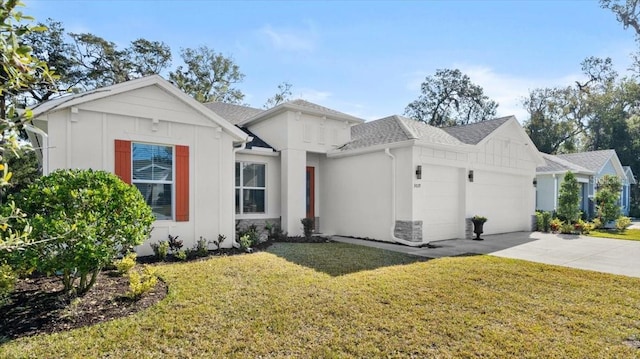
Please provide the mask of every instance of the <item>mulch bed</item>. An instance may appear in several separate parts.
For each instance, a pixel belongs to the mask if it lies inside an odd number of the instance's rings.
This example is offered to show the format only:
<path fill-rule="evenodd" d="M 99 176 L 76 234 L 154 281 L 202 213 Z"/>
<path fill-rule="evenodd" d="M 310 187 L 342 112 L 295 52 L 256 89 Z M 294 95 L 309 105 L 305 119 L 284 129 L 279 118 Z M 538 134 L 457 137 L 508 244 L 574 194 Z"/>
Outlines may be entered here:
<path fill-rule="evenodd" d="M 134 301 L 125 296 L 129 289 L 128 276 L 114 276 L 114 271 L 103 271 L 98 277 L 94 286 L 82 297 L 71 299 L 62 294 L 63 285 L 59 277 L 34 276 L 30 278 L 18 280 L 14 291 L 5 306 L 0 307 L 0 343 L 21 337 L 59 332 L 112 320 L 130 315 L 156 304 L 167 295 L 168 286 L 160 279 L 155 288 L 136 301 Z M 209 256 L 196 260 L 202 260 L 215 256 L 224 256 L 242 254 L 246 253 L 236 248 L 209 251 Z M 301 237 L 290 237 L 280 241 L 299 243 L 307 242 L 321 243 L 329 240 L 319 237 L 308 239 Z M 158 262 L 153 256 L 137 258 L 138 264 Z M 254 252 L 265 250 L 274 242 L 268 241 L 253 248 Z M 168 262 L 178 261 L 176 258 L 169 257 Z"/>

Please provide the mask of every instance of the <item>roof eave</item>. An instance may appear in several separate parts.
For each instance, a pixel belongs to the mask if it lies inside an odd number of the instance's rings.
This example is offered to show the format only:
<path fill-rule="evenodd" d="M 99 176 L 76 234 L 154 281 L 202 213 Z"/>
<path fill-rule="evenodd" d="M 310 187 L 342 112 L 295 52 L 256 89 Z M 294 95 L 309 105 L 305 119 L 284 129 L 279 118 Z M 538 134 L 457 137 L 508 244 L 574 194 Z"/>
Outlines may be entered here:
<path fill-rule="evenodd" d="M 389 149 L 398 148 L 409 147 L 415 145 L 416 141 L 414 138 L 409 140 L 380 144 L 348 150 L 342 150 L 336 149 L 331 151 L 327 153 L 327 157 L 332 158 L 336 158 L 352 156 L 380 151 L 389 148 Z"/>

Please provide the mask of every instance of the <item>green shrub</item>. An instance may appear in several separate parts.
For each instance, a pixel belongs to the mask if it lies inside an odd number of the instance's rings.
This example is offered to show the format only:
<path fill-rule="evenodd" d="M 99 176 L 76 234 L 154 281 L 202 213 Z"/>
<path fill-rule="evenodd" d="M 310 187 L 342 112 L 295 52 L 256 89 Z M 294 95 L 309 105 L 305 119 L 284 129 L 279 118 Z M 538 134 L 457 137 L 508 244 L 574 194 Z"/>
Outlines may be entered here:
<path fill-rule="evenodd" d="M 560 233 L 565 234 L 573 234 L 575 231 L 575 227 L 573 224 L 566 222 L 568 223 L 564 223 L 564 221 L 560 226 L 560 230 L 559 228 Z"/>
<path fill-rule="evenodd" d="M 543 222 L 542 212 L 540 211 L 536 211 L 535 215 L 536 217 L 536 230 L 541 232 L 543 231 L 543 227 L 542 220 Z"/>
<path fill-rule="evenodd" d="M 37 241 L 20 252 L 27 263 L 33 263 L 38 271 L 48 274 L 61 273 L 65 294 L 84 295 L 93 285 L 102 267 L 110 264 L 119 253 L 141 243 L 148 238 L 155 219 L 150 208 L 136 187 L 126 184 L 113 174 L 104 171 L 82 170 L 59 170 L 39 179 L 13 197 L 17 206 L 23 210 L 30 219 L 33 229 L 30 236 Z"/>
<path fill-rule="evenodd" d="M 602 228 L 603 225 L 601 220 L 598 218 L 594 218 L 592 221 L 593 227 L 594 229 L 598 229 Z"/>
<path fill-rule="evenodd" d="M 304 236 L 307 240 L 311 238 L 313 233 L 315 220 L 313 219 L 315 218 L 304 218 L 300 220 L 303 226 L 303 230 Z"/>
<path fill-rule="evenodd" d="M 151 246 L 152 249 L 156 258 L 157 259 L 161 261 L 165 261 L 168 255 L 169 249 L 170 247 L 168 242 L 166 241 L 160 241 L 157 243 L 152 243 Z"/>
<path fill-rule="evenodd" d="M 145 264 L 141 272 L 135 270 L 129 272 L 129 291 L 127 294 L 128 297 L 132 299 L 137 300 L 144 294 L 155 288 L 158 279 L 156 274 L 155 269 Z"/>
<path fill-rule="evenodd" d="M 569 223 L 575 223 L 580 217 L 580 186 L 575 176 L 571 171 L 567 171 L 561 184 L 558 199 L 558 207 L 557 211 L 559 217 L 565 220 Z"/>
<path fill-rule="evenodd" d="M 136 258 L 137 256 L 135 252 L 131 252 L 125 256 L 121 259 L 115 261 L 114 264 L 116 268 L 118 274 L 123 275 L 127 274 L 131 269 L 135 267 L 136 263 Z"/>
<path fill-rule="evenodd" d="M 245 251 L 249 251 L 251 250 L 252 242 L 249 234 L 245 234 L 239 238 L 238 242 L 240 246 L 240 250 L 241 249 Z"/>
<path fill-rule="evenodd" d="M 183 250 L 178 250 L 174 255 L 177 260 L 184 261 L 188 258 L 188 254 L 187 251 Z"/>
<path fill-rule="evenodd" d="M 265 226 L 265 230 L 267 230 L 267 238 L 268 240 L 279 241 L 285 241 L 288 237 L 286 232 L 284 232 L 282 228 L 279 224 L 275 223 L 274 224 L 267 222 Z"/>
<path fill-rule="evenodd" d="M 598 182 L 598 188 L 595 196 L 595 200 L 598 213 L 598 217 L 600 217 L 603 223 L 607 223 L 616 220 L 621 214 L 619 202 L 622 185 L 620 180 L 617 176 L 605 175 Z"/>
<path fill-rule="evenodd" d="M 629 227 L 631 224 L 631 220 L 630 218 L 625 216 L 620 216 L 616 221 L 616 229 L 620 232 L 625 232 L 628 226 Z"/>
<path fill-rule="evenodd" d="M 550 230 L 550 225 L 552 217 L 552 215 L 550 212 L 546 211 L 542 213 L 542 223 L 543 231 L 545 232 L 549 232 Z"/>
<path fill-rule="evenodd" d="M 7 299 L 14 289 L 16 280 L 16 276 L 12 269 L 9 265 L 3 264 L 0 267 L 0 307 L 6 303 Z"/>
<path fill-rule="evenodd" d="M 193 253 L 198 257 L 204 257 L 208 256 L 209 253 L 208 248 L 208 243 L 206 239 L 201 236 L 194 246 Z"/>
<path fill-rule="evenodd" d="M 589 222 L 585 222 L 583 226 L 582 227 L 582 234 L 588 234 L 592 231 L 593 231 L 595 227 L 593 223 Z"/>

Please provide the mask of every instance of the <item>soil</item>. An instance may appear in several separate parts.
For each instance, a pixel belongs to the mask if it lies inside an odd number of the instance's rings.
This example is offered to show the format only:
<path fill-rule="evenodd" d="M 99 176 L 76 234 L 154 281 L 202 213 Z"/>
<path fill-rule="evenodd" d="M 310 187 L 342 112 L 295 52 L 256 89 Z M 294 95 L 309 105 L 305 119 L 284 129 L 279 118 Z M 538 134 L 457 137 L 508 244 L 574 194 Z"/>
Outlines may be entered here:
<path fill-rule="evenodd" d="M 129 289 L 128 276 L 116 276 L 112 269 L 100 273 L 93 287 L 83 297 L 69 298 L 62 293 L 63 286 L 59 277 L 35 276 L 17 281 L 14 291 L 5 305 L 0 307 L 0 344 L 13 339 L 32 335 L 53 333 L 96 324 L 130 315 L 156 304 L 167 295 L 168 287 L 160 278 L 155 288 L 135 301 L 125 296 Z M 246 253 L 236 248 L 209 251 L 209 256 L 194 260 L 201 260 L 214 256 L 226 256 Z M 325 238 L 315 237 L 308 239 L 301 237 L 290 237 L 280 241 L 291 242 L 327 242 Z M 153 256 L 136 258 L 139 264 L 158 262 Z M 269 241 L 260 244 L 253 248 L 253 252 L 263 251 L 274 242 Z M 178 260 L 170 255 L 166 261 L 171 262 Z"/>

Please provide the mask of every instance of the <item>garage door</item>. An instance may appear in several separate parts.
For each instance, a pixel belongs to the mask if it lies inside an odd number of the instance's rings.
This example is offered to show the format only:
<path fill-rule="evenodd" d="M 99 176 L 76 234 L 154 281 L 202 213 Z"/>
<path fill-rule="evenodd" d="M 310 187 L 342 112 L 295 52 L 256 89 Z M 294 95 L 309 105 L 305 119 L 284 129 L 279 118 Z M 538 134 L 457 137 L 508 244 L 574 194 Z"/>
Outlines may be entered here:
<path fill-rule="evenodd" d="M 461 228 L 460 200 L 459 179 L 460 173 L 458 169 L 449 167 L 428 165 L 423 165 L 423 178 L 418 196 L 420 201 L 416 203 L 423 221 L 423 226 L 424 240 L 436 240 L 456 238 L 460 236 Z"/>
<path fill-rule="evenodd" d="M 479 172 L 473 190 L 473 200 L 475 212 L 480 213 L 484 213 L 491 221 L 490 226 L 487 226 L 487 233 L 501 233 L 515 231 L 527 230 L 530 219 L 530 213 L 531 209 L 527 207 L 532 201 L 527 197 L 533 194 L 527 191 L 528 188 L 533 188 L 527 177 L 517 176 L 506 174 Z"/>

